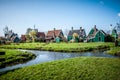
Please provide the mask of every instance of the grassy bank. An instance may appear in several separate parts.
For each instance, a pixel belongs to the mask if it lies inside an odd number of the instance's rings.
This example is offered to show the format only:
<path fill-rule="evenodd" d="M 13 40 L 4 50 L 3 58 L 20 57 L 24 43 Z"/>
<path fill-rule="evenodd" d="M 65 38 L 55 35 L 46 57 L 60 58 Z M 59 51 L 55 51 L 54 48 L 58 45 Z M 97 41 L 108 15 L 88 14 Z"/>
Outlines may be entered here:
<path fill-rule="evenodd" d="M 12 65 L 25 62 L 33 58 L 35 58 L 35 55 L 31 53 L 20 51 L 16 50 L 4 49 L 0 49 L 0 52 L 5 52 L 5 55 L 0 55 L 0 61 L 1 59 L 0 64 L 0 68 L 1 68 Z"/>
<path fill-rule="evenodd" d="M 80 58 L 76 58 L 61 60 L 52 62 L 48 62 L 43 64 L 34 65 L 32 66 L 26 67 L 12 71 L 6 73 L 1 75 L 0 78 L 2 80 L 119 80 L 120 78 L 120 59 L 118 58 L 100 58 L 90 57 L 92 58 L 87 57 L 84 57 Z"/>
<path fill-rule="evenodd" d="M 9 44 L 11 45 L 1 45 L 0 48 L 9 49 L 32 49 L 35 50 L 33 49 L 38 50 L 39 49 L 47 43 L 16 43 L 18 44 L 14 43 Z"/>
<path fill-rule="evenodd" d="M 95 43 L 48 43 L 50 44 L 44 43 L 21 43 L 17 44 L 5 45 L 0 46 L 0 48 L 11 49 L 28 49 L 43 50 L 51 51 L 66 52 L 82 52 L 96 50 L 110 48 L 110 46 L 113 46 L 113 43 L 106 43 L 102 42 L 99 42 Z"/>
<path fill-rule="evenodd" d="M 115 55 L 117 54 L 118 57 L 120 54 L 120 47 L 114 47 L 114 43 L 100 42 L 93 42 L 91 43 L 21 43 L 15 44 L 13 43 L 9 45 L 1 45 L 0 48 L 9 49 L 25 49 L 40 50 L 50 51 L 61 52 L 83 52 L 97 50 L 105 49 L 105 50 L 109 49 L 111 50 L 107 51 L 107 53 Z"/>
<path fill-rule="evenodd" d="M 110 50 L 107 51 L 107 53 L 118 56 L 120 56 L 120 47 L 111 47 Z"/>
<path fill-rule="evenodd" d="M 81 52 L 90 51 L 104 49 L 111 48 L 109 47 L 114 45 L 111 43 L 107 43 L 99 42 L 97 43 L 51 43 L 48 45 L 43 46 L 41 49 L 44 50 L 52 51 L 65 52 Z"/>

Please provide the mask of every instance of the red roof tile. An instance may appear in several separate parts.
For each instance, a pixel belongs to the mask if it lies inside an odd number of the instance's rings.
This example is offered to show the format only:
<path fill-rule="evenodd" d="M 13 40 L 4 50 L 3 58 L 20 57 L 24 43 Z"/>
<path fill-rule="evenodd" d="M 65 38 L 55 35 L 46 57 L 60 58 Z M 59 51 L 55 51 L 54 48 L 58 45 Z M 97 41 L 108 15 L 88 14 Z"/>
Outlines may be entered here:
<path fill-rule="evenodd" d="M 60 35 L 61 30 L 51 30 L 50 32 L 49 30 L 46 36 L 47 37 L 55 37 Z"/>

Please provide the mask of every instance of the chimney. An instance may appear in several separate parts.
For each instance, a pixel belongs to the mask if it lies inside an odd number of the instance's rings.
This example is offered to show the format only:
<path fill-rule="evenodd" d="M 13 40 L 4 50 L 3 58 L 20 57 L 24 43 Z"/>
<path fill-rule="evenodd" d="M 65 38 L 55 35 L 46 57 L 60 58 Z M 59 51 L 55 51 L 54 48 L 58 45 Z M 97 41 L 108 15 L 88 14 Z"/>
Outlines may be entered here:
<path fill-rule="evenodd" d="M 56 30 L 54 27 L 54 32 Z"/>
<path fill-rule="evenodd" d="M 53 33 L 54 31 L 53 35 L 54 33 L 54 38 L 56 38 L 55 31 L 56 30 L 55 27 Z"/>
<path fill-rule="evenodd" d="M 80 27 L 80 30 L 82 30 L 82 27 Z"/>
<path fill-rule="evenodd" d="M 72 32 L 73 31 L 73 27 L 71 27 Z"/>
<path fill-rule="evenodd" d="M 96 29 L 96 25 L 94 25 L 94 29 Z"/>
<path fill-rule="evenodd" d="M 35 29 L 35 24 L 34 26 L 34 31 Z"/>

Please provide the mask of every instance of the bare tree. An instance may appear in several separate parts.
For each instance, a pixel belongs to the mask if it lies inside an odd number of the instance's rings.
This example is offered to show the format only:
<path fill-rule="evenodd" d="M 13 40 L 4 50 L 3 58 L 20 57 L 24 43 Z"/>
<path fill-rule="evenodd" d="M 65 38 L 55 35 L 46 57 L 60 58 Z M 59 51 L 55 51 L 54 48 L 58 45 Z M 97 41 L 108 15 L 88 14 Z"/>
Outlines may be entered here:
<path fill-rule="evenodd" d="M 66 28 L 64 31 L 65 36 L 67 37 L 69 33 L 69 30 Z"/>
<path fill-rule="evenodd" d="M 115 27 L 118 33 L 120 33 L 120 20 L 118 23 L 117 22 Z"/>

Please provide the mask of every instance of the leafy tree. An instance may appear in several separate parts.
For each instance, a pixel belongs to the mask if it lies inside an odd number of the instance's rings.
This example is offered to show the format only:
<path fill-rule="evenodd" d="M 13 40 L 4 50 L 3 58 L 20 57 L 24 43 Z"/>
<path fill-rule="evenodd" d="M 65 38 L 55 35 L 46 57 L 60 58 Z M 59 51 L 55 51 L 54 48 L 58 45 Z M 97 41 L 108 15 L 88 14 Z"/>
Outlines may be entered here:
<path fill-rule="evenodd" d="M 73 37 L 75 42 L 78 42 L 79 41 L 78 34 L 77 33 L 73 33 Z"/>
<path fill-rule="evenodd" d="M 31 30 L 33 31 L 30 31 L 29 35 L 32 37 L 32 41 L 35 42 L 36 35 L 36 31 L 35 30 Z"/>
<path fill-rule="evenodd" d="M 28 34 L 25 35 L 27 41 L 30 41 L 30 35 Z"/>

